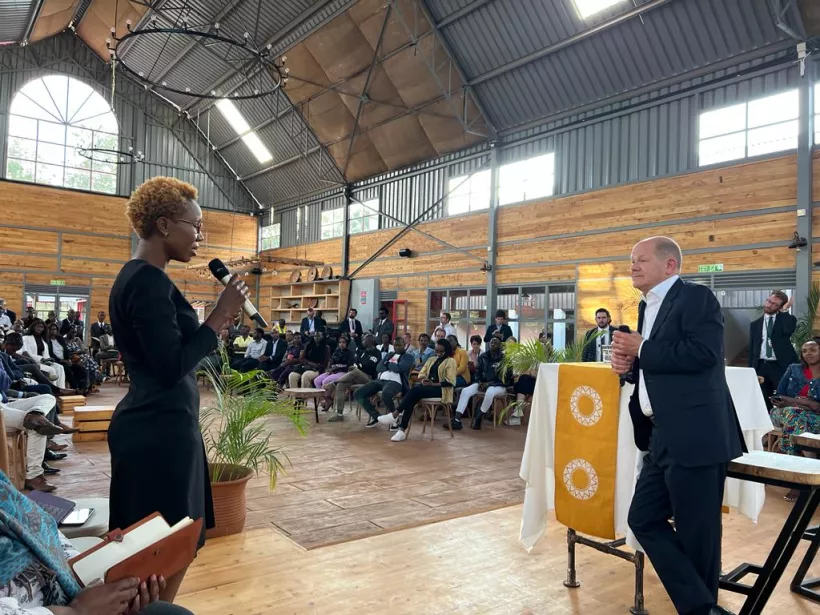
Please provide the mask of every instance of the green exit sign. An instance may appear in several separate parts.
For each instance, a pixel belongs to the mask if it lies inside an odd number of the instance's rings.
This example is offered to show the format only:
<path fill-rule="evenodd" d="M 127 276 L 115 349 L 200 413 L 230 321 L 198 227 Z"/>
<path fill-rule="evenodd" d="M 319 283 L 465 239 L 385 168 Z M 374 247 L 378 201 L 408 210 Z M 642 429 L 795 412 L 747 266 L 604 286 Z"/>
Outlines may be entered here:
<path fill-rule="evenodd" d="M 703 265 L 698 265 L 698 273 L 702 273 L 723 272 L 724 268 L 723 264 L 707 264 Z"/>
<path fill-rule="evenodd" d="M 51 280 L 50 281 L 50 285 L 55 286 L 64 286 L 66 285 L 65 280 L 53 279 Z"/>

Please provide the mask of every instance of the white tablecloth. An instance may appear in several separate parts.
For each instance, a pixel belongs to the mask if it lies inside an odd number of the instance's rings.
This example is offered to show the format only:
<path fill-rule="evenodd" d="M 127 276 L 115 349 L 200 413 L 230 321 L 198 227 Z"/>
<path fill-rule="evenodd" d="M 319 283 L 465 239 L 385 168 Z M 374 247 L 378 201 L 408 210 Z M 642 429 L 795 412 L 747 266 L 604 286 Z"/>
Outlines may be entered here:
<path fill-rule="evenodd" d="M 542 364 L 539 369 L 520 474 L 526 485 L 520 534 L 520 541 L 527 550 L 531 550 L 546 530 L 548 511 L 554 509 L 555 484 L 554 479 L 554 443 L 558 388 L 558 364 Z M 628 408 L 628 402 L 634 386 L 626 383 L 621 390 L 617 453 L 615 508 L 615 530 L 618 535 L 625 535 L 632 546 L 638 546 L 629 534 L 626 520 L 636 480 L 641 467 L 642 457 L 634 444 L 633 430 Z M 747 447 L 750 451 L 762 449 L 762 438 L 772 427 L 754 370 L 749 368 L 726 367 L 727 380 L 738 414 Z M 739 509 L 741 513 L 756 522 L 766 494 L 763 485 L 728 478 L 724 503 Z"/>

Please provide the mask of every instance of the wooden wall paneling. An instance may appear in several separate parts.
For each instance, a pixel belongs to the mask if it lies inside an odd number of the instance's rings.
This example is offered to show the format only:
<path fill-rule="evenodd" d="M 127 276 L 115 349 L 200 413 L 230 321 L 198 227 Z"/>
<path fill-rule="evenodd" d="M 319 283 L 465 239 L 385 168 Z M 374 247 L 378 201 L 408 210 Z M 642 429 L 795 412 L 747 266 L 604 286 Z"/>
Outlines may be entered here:
<path fill-rule="evenodd" d="M 268 254 L 275 256 L 291 258 L 298 258 L 316 261 L 320 261 L 324 263 L 338 266 L 341 258 L 341 239 L 337 238 L 309 244 L 263 251 L 263 255 Z M 285 269 L 294 267 L 291 265 L 279 265 L 277 268 Z"/>
<path fill-rule="evenodd" d="M 682 270 L 684 274 L 696 274 L 698 265 L 719 263 L 724 265 L 725 271 L 749 271 L 773 269 L 793 269 L 795 265 L 795 251 L 783 246 L 775 248 L 747 249 L 684 255 Z M 628 271 L 628 262 L 624 260 L 624 266 Z"/>
<path fill-rule="evenodd" d="M 634 230 L 616 230 L 612 232 L 499 246 L 497 261 L 500 265 L 580 259 L 609 257 L 620 258 L 629 255 L 634 244 L 647 237 L 663 234 L 671 237 L 679 243 L 683 250 L 705 249 L 714 246 L 726 247 L 748 245 L 779 240 L 789 241 L 794 230 L 795 216 L 793 211 L 753 216 L 721 219 L 662 227 L 653 227 Z"/>
<path fill-rule="evenodd" d="M 19 225 L 44 229 L 105 233 L 126 236 L 130 235 L 130 226 L 125 215 L 125 199 L 116 197 L 37 185 L 4 181 L 0 181 L 0 208 L 4 225 Z"/>
<path fill-rule="evenodd" d="M 107 275 L 112 277 L 116 277 L 126 260 L 116 262 L 108 261 L 103 261 L 95 259 L 69 258 L 63 257 L 60 261 L 60 271 L 64 273 L 83 273 L 95 275 Z M 53 276 L 54 277 L 61 277 L 61 274 Z"/>
<path fill-rule="evenodd" d="M 689 174 L 682 176 L 633 184 L 561 198 L 557 198 L 519 206 L 501 207 L 498 213 L 498 240 L 526 239 L 539 236 L 680 219 L 792 205 L 796 204 L 796 155 L 779 158 Z"/>
<path fill-rule="evenodd" d="M 238 214 L 205 210 L 203 210 L 203 231 L 205 235 L 204 245 L 208 247 L 235 248 L 256 253 L 258 237 L 258 219 L 247 214 Z"/>
<path fill-rule="evenodd" d="M 62 240 L 61 253 L 62 257 L 89 257 L 99 259 L 104 259 L 123 263 L 130 259 L 131 253 L 131 241 L 129 236 L 121 238 L 79 234 L 80 233 L 62 233 Z"/>
<path fill-rule="evenodd" d="M 13 228 L 0 226 L 0 249 L 9 251 L 34 253 L 41 254 L 57 254 L 59 233 L 47 231 L 40 231 L 28 229 Z"/>
<path fill-rule="evenodd" d="M 65 285 L 74 286 L 87 287 L 91 285 L 92 281 L 92 276 L 65 275 L 58 273 L 51 272 L 43 273 L 37 272 L 35 273 L 26 273 L 25 280 L 26 284 L 41 285 L 49 285 L 51 280 L 58 279 L 64 281 Z"/>
<path fill-rule="evenodd" d="M 47 256 L 11 254 L 0 253 L 0 271 L 8 269 L 34 271 L 38 270 L 55 271 L 58 269 L 58 260 L 56 256 L 51 257 Z"/>
<path fill-rule="evenodd" d="M 814 151 L 813 162 L 813 193 L 812 198 L 813 202 L 820 202 L 820 150 Z"/>
<path fill-rule="evenodd" d="M 438 288 L 475 287 L 486 287 L 486 273 L 479 271 L 474 272 L 456 273 L 432 275 L 429 276 L 429 284 L 430 288 Z"/>
<path fill-rule="evenodd" d="M 422 332 L 427 331 L 427 307 L 428 291 L 425 289 L 417 290 L 403 290 L 398 293 L 398 298 L 407 301 L 407 326 L 415 339 Z M 403 330 L 396 333 L 403 333 Z"/>
<path fill-rule="evenodd" d="M 571 265 L 535 265 L 531 267 L 500 269 L 496 272 L 496 285 L 501 286 L 512 285 L 531 282 L 546 282 L 576 280 L 576 265 Z"/>
<path fill-rule="evenodd" d="M 479 272 L 483 263 L 462 253 L 453 251 L 445 254 L 422 255 L 409 258 L 392 258 L 384 260 L 379 259 L 370 264 L 357 274 L 358 278 L 378 277 L 386 275 L 431 273 L 438 272 L 453 272 L 461 270 L 468 272 Z M 480 258 L 486 255 L 486 249 L 476 249 L 469 252 Z M 357 267 L 360 263 L 351 263 L 351 268 Z"/>
<path fill-rule="evenodd" d="M 397 282 L 399 290 L 426 289 L 428 288 L 428 276 L 424 275 L 420 276 L 397 277 Z"/>

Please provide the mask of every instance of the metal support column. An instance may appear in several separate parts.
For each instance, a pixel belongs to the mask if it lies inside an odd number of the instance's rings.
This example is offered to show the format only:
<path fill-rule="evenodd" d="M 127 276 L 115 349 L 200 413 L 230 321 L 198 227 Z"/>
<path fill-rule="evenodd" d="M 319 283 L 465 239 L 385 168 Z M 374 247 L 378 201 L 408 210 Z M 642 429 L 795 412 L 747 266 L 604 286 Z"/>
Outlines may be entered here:
<path fill-rule="evenodd" d="M 814 90 L 815 62 L 810 59 L 805 59 L 805 72 L 799 85 L 799 118 L 797 168 L 797 206 L 796 231 L 799 237 L 807 239 L 807 245 L 798 250 L 796 256 L 796 281 L 794 312 L 798 317 L 806 312 L 813 265 L 812 252 L 812 153 L 814 130 Z"/>
<path fill-rule="evenodd" d="M 353 201 L 352 192 L 352 184 L 348 183 L 345 185 L 344 196 L 345 198 L 343 222 L 344 226 L 341 245 L 341 277 L 346 278 L 348 274 L 349 264 L 349 209 Z"/>
<path fill-rule="evenodd" d="M 497 238 L 496 226 L 499 197 L 499 149 L 495 142 L 490 144 L 491 149 L 490 168 L 491 175 L 490 190 L 490 202 L 488 216 L 488 234 L 486 282 L 487 286 L 486 322 L 487 326 L 495 322 L 494 318 L 497 307 L 496 272 L 496 260 Z"/>

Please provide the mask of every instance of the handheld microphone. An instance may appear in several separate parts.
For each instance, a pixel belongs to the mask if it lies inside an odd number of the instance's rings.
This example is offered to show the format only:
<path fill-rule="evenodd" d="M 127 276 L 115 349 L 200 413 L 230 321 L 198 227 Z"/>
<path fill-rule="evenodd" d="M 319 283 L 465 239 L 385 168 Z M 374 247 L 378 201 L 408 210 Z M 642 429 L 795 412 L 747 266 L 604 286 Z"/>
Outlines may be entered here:
<path fill-rule="evenodd" d="M 630 371 L 620 376 L 620 385 L 623 386 L 625 382 L 632 384 L 634 384 L 634 375 L 631 369 Z M 631 333 L 630 327 L 627 325 L 619 325 L 617 328 L 618 331 L 624 333 Z"/>
<path fill-rule="evenodd" d="M 630 327 L 627 325 L 621 325 L 616 328 L 620 332 L 627 333 L 631 333 Z"/>
<path fill-rule="evenodd" d="M 228 269 L 220 259 L 214 258 L 209 263 L 209 268 L 213 276 L 222 283 L 226 287 L 230 280 L 231 274 Z M 246 299 L 243 306 L 244 312 L 262 328 L 267 328 L 268 324 L 264 319 L 250 300 Z"/>

